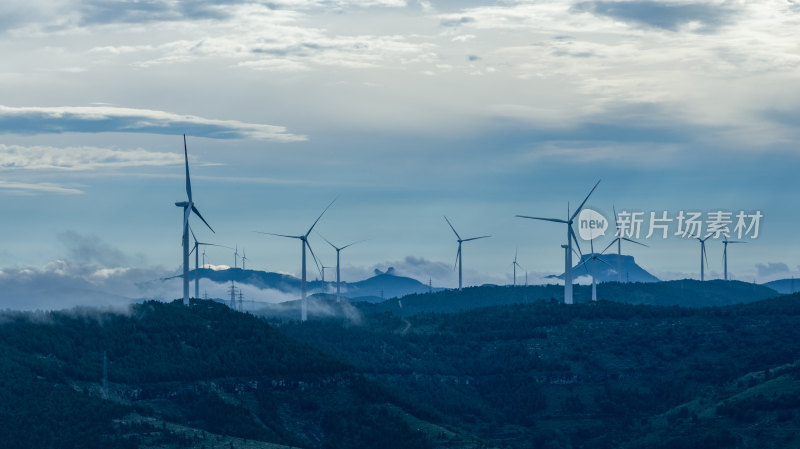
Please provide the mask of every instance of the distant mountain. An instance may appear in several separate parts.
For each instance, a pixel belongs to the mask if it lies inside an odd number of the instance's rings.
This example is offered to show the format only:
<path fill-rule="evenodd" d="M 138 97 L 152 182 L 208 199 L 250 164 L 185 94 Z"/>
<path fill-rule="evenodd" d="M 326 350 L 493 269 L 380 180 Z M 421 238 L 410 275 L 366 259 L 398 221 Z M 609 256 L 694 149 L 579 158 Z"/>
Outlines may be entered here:
<path fill-rule="evenodd" d="M 623 303 L 668 306 L 678 306 L 695 308 L 721 306 L 752 302 L 777 296 L 778 292 L 766 286 L 736 281 L 715 280 L 703 282 L 689 279 L 675 281 L 626 283 L 604 282 L 597 286 L 598 299 Z M 563 285 L 550 284 L 523 287 L 499 286 L 486 286 L 465 288 L 461 291 L 449 290 L 427 294 L 415 294 L 374 304 L 360 304 L 356 305 L 365 313 L 390 312 L 400 316 L 408 316 L 426 312 L 452 313 L 491 306 L 526 303 L 544 300 L 563 301 Z M 587 285 L 574 285 L 575 302 L 580 303 L 591 302 L 591 287 Z"/>
<path fill-rule="evenodd" d="M 343 296 L 355 301 L 377 302 L 384 299 L 404 296 L 409 294 L 429 292 L 430 287 L 414 279 L 396 275 L 394 269 L 390 268 L 385 272 L 376 271 L 376 275 L 367 279 L 353 283 L 341 282 L 340 288 Z M 301 280 L 293 276 L 277 273 L 235 268 L 224 270 L 199 269 L 195 271 L 202 277 L 218 283 L 227 283 L 232 280 L 237 283 L 251 285 L 260 289 L 271 289 L 286 293 L 299 293 L 301 286 Z M 336 282 L 315 280 L 306 282 L 309 293 L 335 293 Z M 189 275 L 194 278 L 195 269 Z M 434 288 L 438 292 L 441 288 Z"/>
<path fill-rule="evenodd" d="M 800 291 L 800 280 L 795 280 L 793 277 L 788 279 L 782 279 L 769 282 L 762 284 L 763 285 L 784 294 L 788 294 L 793 293 Z"/>
<path fill-rule="evenodd" d="M 645 270 L 636 263 L 633 256 L 625 255 L 619 256 L 616 254 L 604 254 L 598 256 L 602 261 L 591 261 L 592 254 L 585 254 L 573 268 L 573 278 L 584 276 L 591 276 L 592 270 L 592 264 L 596 262 L 595 273 L 598 282 L 614 282 L 618 281 L 627 282 L 659 282 L 660 280 Z M 564 274 L 548 276 L 551 278 L 564 279 Z"/>

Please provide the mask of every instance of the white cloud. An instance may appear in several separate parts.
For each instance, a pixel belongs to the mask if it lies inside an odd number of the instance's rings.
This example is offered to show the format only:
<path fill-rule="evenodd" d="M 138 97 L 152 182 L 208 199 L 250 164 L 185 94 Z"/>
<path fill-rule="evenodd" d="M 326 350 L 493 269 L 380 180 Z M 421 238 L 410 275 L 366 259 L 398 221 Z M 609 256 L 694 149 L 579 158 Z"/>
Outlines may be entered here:
<path fill-rule="evenodd" d="M 74 107 L 15 107 L 0 105 L 0 131 L 8 133 L 34 134 L 41 133 L 84 132 L 92 133 L 105 132 L 133 132 L 159 134 L 181 134 L 185 132 L 198 137 L 219 138 L 245 138 L 283 142 L 293 142 L 306 140 L 306 136 L 291 134 L 282 126 L 246 123 L 233 120 L 219 120 L 155 110 L 102 106 Z"/>
<path fill-rule="evenodd" d="M 46 193 L 67 194 L 80 194 L 84 193 L 82 190 L 57 184 L 49 183 L 29 183 L 6 181 L 0 181 L 0 189 L 5 190 L 7 193 L 27 195 L 32 194 Z"/>
<path fill-rule="evenodd" d="M 164 153 L 154 152 L 143 149 L 126 150 L 94 147 L 65 147 L 8 145 L 0 144 L 0 170 L 58 170 L 75 171 L 150 166 L 180 165 L 184 163 L 183 155 L 176 153 Z"/>

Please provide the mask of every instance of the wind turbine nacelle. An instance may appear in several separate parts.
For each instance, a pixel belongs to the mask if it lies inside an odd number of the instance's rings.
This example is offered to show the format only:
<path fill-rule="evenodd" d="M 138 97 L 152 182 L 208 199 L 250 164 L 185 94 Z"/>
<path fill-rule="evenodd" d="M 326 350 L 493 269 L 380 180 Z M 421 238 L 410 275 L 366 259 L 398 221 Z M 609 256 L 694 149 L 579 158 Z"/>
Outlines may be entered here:
<path fill-rule="evenodd" d="M 189 206 L 189 202 L 185 201 L 181 201 L 183 202 L 175 202 L 175 204 L 176 206 L 185 208 Z"/>

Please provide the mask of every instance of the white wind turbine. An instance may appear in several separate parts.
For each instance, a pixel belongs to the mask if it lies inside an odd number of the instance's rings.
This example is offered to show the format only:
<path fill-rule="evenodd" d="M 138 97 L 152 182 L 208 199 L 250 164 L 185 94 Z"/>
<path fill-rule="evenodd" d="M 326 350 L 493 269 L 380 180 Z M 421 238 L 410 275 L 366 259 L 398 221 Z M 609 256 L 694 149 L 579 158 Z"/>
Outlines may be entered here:
<path fill-rule="evenodd" d="M 584 200 L 571 216 L 569 212 L 569 206 L 566 220 L 561 219 L 536 217 L 517 215 L 517 217 L 524 218 L 562 223 L 567 225 L 567 243 L 565 246 L 565 304 L 573 304 L 572 264 L 572 243 L 574 241 L 580 252 L 580 247 L 575 236 L 574 230 L 572 226 L 574 220 L 580 212 L 588 199 L 601 181 L 599 179 Z"/>
<path fill-rule="evenodd" d="M 308 237 L 316 225 L 325 213 L 337 199 L 334 199 L 322 212 L 305 234 L 297 236 L 254 231 L 258 233 L 302 240 L 301 241 L 302 248 L 301 283 L 301 321 L 306 321 L 307 319 L 306 278 L 306 247 L 310 251 L 313 259 L 319 271 L 319 264 L 308 241 Z"/>
<path fill-rule="evenodd" d="M 242 266 L 242 270 L 245 270 L 245 266 L 246 260 L 249 260 L 246 257 L 245 251 L 243 249 L 242 258 L 241 256 Z"/>
<path fill-rule="evenodd" d="M 458 244 L 458 248 L 456 260 L 456 265 L 458 266 L 459 274 L 459 285 L 458 289 L 461 290 L 462 288 L 462 243 L 465 242 L 480 239 L 491 237 L 490 235 L 483 236 L 465 239 L 461 238 L 447 218 L 448 217 L 444 216 L 445 219 L 453 231 L 457 238 Z M 455 270 L 455 264 L 454 267 Z"/>
<path fill-rule="evenodd" d="M 705 243 L 710 237 L 710 235 L 703 238 L 695 238 L 700 242 L 701 246 L 700 262 L 701 268 L 701 281 L 704 281 L 704 270 L 706 265 L 708 265 Z M 705 265 L 703 264 L 705 259 Z"/>
<path fill-rule="evenodd" d="M 187 201 L 176 202 L 175 205 L 184 209 L 182 244 L 183 250 L 183 302 L 185 306 L 189 304 L 189 219 L 191 212 L 198 216 L 209 229 L 214 233 L 214 231 L 202 216 L 193 203 L 188 162 L 188 153 L 185 134 L 184 134 L 185 166 L 185 174 Z"/>
<path fill-rule="evenodd" d="M 199 298 L 199 265 L 198 267 L 199 259 L 199 255 L 198 246 L 214 246 L 226 248 L 230 248 L 226 246 L 222 245 L 200 242 L 196 238 L 196 237 L 190 227 L 190 231 L 194 242 L 193 248 L 190 253 L 190 255 L 192 251 L 195 255 L 195 298 Z M 203 251 L 203 265 L 205 268 L 205 248 Z"/>
<path fill-rule="evenodd" d="M 518 249 L 516 250 L 515 251 L 515 255 L 514 259 L 512 263 L 513 269 L 513 286 L 516 287 L 516 269 L 518 266 L 521 270 L 523 268 L 518 264 L 517 257 L 518 253 Z M 527 277 L 527 272 L 526 275 Z"/>
<path fill-rule="evenodd" d="M 364 240 L 353 242 L 349 244 L 342 247 L 337 247 L 323 236 L 320 233 L 320 237 L 321 237 L 332 247 L 336 250 L 336 292 L 337 302 L 341 302 L 340 289 L 340 252 L 346 248 L 356 244 L 364 241 Z"/>
<path fill-rule="evenodd" d="M 238 268 L 238 243 L 235 247 L 234 258 L 234 269 Z"/>
<path fill-rule="evenodd" d="M 728 271 L 727 266 L 728 268 L 727 257 L 727 244 L 731 244 L 748 243 L 744 241 L 731 241 L 726 238 L 728 237 L 725 237 L 723 241 L 724 247 L 723 255 L 724 269 L 724 280 L 728 280 Z"/>
<path fill-rule="evenodd" d="M 612 246 L 616 243 L 618 252 L 617 255 L 617 265 L 618 282 L 621 283 L 622 282 L 621 271 L 622 271 L 621 266 L 622 262 L 621 255 L 621 242 L 622 240 L 636 244 L 646 247 L 650 247 L 648 245 L 638 242 L 629 238 L 620 236 L 616 236 L 615 239 L 600 253 L 602 254 Z M 615 225 L 615 230 L 619 229 L 617 221 L 617 216 L 614 205 L 612 207 L 614 213 Z"/>

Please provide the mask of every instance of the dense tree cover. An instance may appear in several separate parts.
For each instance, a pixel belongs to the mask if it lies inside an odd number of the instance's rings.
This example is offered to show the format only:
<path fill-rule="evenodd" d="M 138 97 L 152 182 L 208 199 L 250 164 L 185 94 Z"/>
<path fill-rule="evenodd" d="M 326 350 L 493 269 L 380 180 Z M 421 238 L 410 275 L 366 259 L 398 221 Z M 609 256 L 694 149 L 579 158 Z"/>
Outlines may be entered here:
<path fill-rule="evenodd" d="M 424 313 L 403 318 L 391 313 L 368 315 L 361 326 L 335 319 L 283 325 L 282 331 L 349 362 L 384 385 L 392 386 L 396 394 L 428 407 L 440 421 L 463 428 L 474 428 L 485 440 L 499 438 L 516 446 L 553 447 L 616 447 L 653 429 L 646 423 L 682 404 L 740 383 L 740 376 L 794 362 L 800 353 L 800 296 L 796 295 L 732 306 L 705 308 L 660 307 L 606 302 L 566 305 L 552 301 L 498 306 L 451 314 Z M 707 443 L 744 445 L 749 439 L 731 435 L 713 423 L 723 419 L 735 422 L 733 410 L 745 409 L 758 420 L 758 410 L 776 410 L 780 404 L 784 419 L 800 406 L 785 394 L 769 399 L 752 398 L 759 406 L 744 402 L 742 407 L 724 406 L 713 412 L 716 420 L 701 418 L 679 438 L 658 442 L 666 447 Z M 779 372 L 791 376 L 797 368 L 784 366 Z M 514 439 L 508 436 L 509 425 L 517 425 Z"/>
<path fill-rule="evenodd" d="M 705 308 L 660 307 L 606 302 L 567 305 L 548 300 L 475 309 L 459 313 L 422 313 L 408 317 L 386 312 L 364 315 L 358 324 L 337 318 L 302 322 L 266 321 L 208 301 L 198 301 L 188 308 L 176 303 L 145 302 L 124 313 L 83 310 L 47 313 L 6 313 L 0 316 L 0 430 L 0 447 L 30 448 L 161 447 L 203 447 L 206 433 L 310 448 L 415 447 L 448 447 L 577 448 L 792 447 L 800 444 L 792 429 L 800 427 L 800 294 L 733 306 Z M 103 350 L 108 354 L 111 389 L 108 401 L 99 393 Z M 486 295 L 495 295 L 498 288 L 486 287 Z M 132 418 L 131 411 L 152 421 Z"/>
<path fill-rule="evenodd" d="M 251 376 L 291 377 L 297 380 L 318 377 L 348 370 L 343 364 L 286 337 L 255 317 L 235 312 L 223 305 L 209 301 L 200 301 L 187 308 L 178 301 L 171 303 L 149 301 L 142 304 L 133 305 L 127 314 L 105 313 L 90 309 L 78 309 L 66 312 L 38 313 L 34 314 L 14 313 L 6 314 L 0 327 L 0 343 L 26 354 L 37 354 L 37 358 L 25 358 L 23 362 L 40 375 L 56 380 L 61 376 L 74 380 L 95 381 L 100 380 L 104 350 L 109 360 L 109 381 L 122 383 L 184 381 L 224 377 Z"/>
<path fill-rule="evenodd" d="M 356 447 L 363 441 L 377 441 L 381 435 L 394 445 L 401 434 L 414 441 L 422 438 L 418 433 L 397 424 L 397 413 L 386 415 L 395 430 L 387 432 L 380 410 L 364 418 L 363 435 L 352 431 L 347 437 L 321 429 L 323 421 L 337 413 L 334 406 L 372 408 L 392 400 L 377 385 L 358 376 L 352 367 L 286 336 L 262 320 L 211 301 L 198 301 L 186 308 L 178 301 L 171 303 L 148 302 L 134 306 L 124 314 L 85 309 L 43 313 L 6 313 L 0 316 L 0 365 L 5 379 L 0 388 L 0 447 L 51 448 L 138 447 L 143 444 L 166 444 L 178 447 L 201 447 L 195 437 L 164 428 L 153 429 L 126 416 L 133 411 L 181 425 L 223 435 L 309 447 L 337 444 L 339 448 Z M 111 400 L 103 400 L 101 387 L 103 352 L 107 353 Z M 120 399 L 133 405 L 118 405 Z"/>

